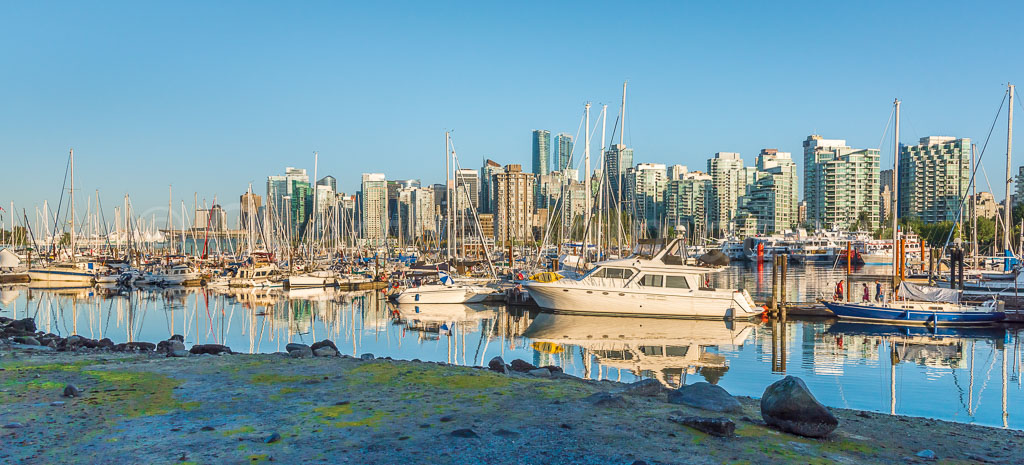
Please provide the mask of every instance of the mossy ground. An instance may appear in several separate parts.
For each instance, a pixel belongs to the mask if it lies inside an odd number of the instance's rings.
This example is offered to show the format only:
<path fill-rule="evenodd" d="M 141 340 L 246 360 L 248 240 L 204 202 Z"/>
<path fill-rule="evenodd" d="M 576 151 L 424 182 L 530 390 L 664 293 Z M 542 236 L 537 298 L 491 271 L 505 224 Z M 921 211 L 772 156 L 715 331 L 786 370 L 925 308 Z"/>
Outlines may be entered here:
<path fill-rule="evenodd" d="M 0 356 L 0 424 L 16 421 L 29 425 L 19 429 L 0 429 L 0 463 L 452 463 L 633 463 L 727 463 L 736 465 L 770 463 L 900 463 L 927 447 L 948 463 L 970 463 L 970 456 L 990 457 L 997 463 L 1024 463 L 1024 440 L 1018 432 L 918 419 L 901 419 L 873 414 L 868 419 L 837 409 L 842 427 L 826 440 L 807 439 L 779 432 L 760 423 L 757 402 L 743 398 L 744 412 L 731 416 L 738 426 L 735 438 L 712 437 L 667 420 L 672 414 L 718 416 L 667 403 L 663 395 L 655 398 L 626 396 L 627 408 L 595 408 L 582 399 L 595 392 L 621 390 L 616 383 L 509 376 L 469 368 L 382 360 L 367 362 L 343 358 L 297 360 L 275 355 L 169 358 L 79 356 L 68 354 Z M 60 393 L 68 382 L 86 391 L 82 398 L 63 398 Z M 481 438 L 453 437 L 451 431 L 470 428 Z M 275 432 L 281 440 L 266 441 Z"/>

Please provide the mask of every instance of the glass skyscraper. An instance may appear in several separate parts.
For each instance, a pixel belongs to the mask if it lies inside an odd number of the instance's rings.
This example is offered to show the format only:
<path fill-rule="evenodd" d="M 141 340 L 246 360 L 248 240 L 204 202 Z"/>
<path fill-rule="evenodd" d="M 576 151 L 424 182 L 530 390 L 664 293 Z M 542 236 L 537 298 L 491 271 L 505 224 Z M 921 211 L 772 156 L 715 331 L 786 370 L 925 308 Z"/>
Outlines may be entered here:
<path fill-rule="evenodd" d="M 532 140 L 532 172 L 536 175 L 546 175 L 551 171 L 550 160 L 550 146 L 551 138 L 550 131 L 544 130 L 534 130 Z"/>
<path fill-rule="evenodd" d="M 556 138 L 554 162 L 553 167 L 560 171 L 564 171 L 569 168 L 570 168 L 571 156 L 573 148 L 573 136 L 565 133 L 561 133 L 556 136 Z"/>

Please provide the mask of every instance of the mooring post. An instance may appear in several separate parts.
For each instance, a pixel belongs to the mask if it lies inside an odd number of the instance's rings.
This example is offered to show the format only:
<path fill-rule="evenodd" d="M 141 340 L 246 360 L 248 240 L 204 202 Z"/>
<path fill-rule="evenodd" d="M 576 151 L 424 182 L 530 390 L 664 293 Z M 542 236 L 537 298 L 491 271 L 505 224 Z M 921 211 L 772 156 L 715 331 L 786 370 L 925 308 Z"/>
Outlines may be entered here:
<path fill-rule="evenodd" d="M 772 269 L 772 292 L 770 304 L 770 308 L 772 313 L 777 312 L 778 306 L 778 274 L 779 270 L 778 261 L 778 255 L 774 256 L 774 261 Z"/>
<path fill-rule="evenodd" d="M 786 286 L 788 275 L 788 255 L 782 255 L 780 258 L 781 271 L 780 286 L 780 313 L 784 315 L 787 301 Z"/>

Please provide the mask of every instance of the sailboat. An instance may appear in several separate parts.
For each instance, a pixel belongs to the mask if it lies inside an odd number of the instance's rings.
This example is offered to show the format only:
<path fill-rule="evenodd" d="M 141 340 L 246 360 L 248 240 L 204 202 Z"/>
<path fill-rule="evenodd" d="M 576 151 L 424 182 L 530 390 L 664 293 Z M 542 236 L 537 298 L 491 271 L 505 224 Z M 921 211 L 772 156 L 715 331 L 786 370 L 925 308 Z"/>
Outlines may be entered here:
<path fill-rule="evenodd" d="M 896 324 L 917 325 L 956 325 L 989 324 L 1005 319 L 1002 302 L 994 299 L 979 305 L 964 305 L 959 302 L 959 293 L 954 290 L 914 286 L 910 287 L 902 282 L 899 295 L 892 301 L 855 303 L 836 300 L 823 302 L 825 306 L 839 318 Z M 897 199 L 899 152 L 900 101 L 895 99 L 894 168 L 893 199 Z M 893 213 L 893 264 L 900 263 L 897 259 L 899 236 L 896 214 Z M 899 268 L 894 266 L 894 283 L 899 282 Z M 892 211 L 896 212 L 895 205 Z"/>
<path fill-rule="evenodd" d="M 66 262 L 53 262 L 48 265 L 30 268 L 28 272 L 31 282 L 56 282 L 88 285 L 94 283 L 96 272 L 94 263 L 76 263 L 74 192 L 74 163 L 73 148 L 69 155 L 70 177 L 70 223 L 69 248 L 70 259 Z"/>

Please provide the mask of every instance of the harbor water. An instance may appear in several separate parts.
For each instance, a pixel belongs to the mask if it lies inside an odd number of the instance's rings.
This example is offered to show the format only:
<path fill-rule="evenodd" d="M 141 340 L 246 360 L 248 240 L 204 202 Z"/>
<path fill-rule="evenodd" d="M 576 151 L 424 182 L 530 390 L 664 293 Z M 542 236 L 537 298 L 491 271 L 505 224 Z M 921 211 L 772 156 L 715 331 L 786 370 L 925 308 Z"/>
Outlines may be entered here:
<path fill-rule="evenodd" d="M 485 365 L 495 355 L 509 362 L 517 357 L 537 365 L 557 365 L 568 373 L 585 378 L 629 382 L 652 377 L 670 387 L 702 381 L 717 383 L 733 394 L 760 397 L 766 386 L 788 374 L 803 378 L 817 398 L 829 406 L 924 417 L 1024 430 L 1024 389 L 1021 385 L 1022 348 L 1018 328 L 942 329 L 934 333 L 921 328 L 855 324 L 830 319 L 736 322 L 557 315 L 501 305 L 440 305 L 396 306 L 385 301 L 378 291 L 346 293 L 329 290 L 228 290 L 219 293 L 199 288 L 138 289 L 111 293 L 102 289 L 34 289 L 25 285 L 0 288 L 0 316 L 11 318 L 35 317 L 40 330 L 64 336 L 76 334 L 96 339 L 157 342 L 181 333 L 188 344 L 222 343 L 241 353 L 280 353 L 288 342 L 310 343 L 331 338 L 344 354 L 436 361 L 471 366 Z M 845 276 L 845 271 L 822 267 L 791 266 L 788 286 L 793 297 L 808 302 Z M 747 288 L 757 299 L 770 295 L 771 269 L 733 265 L 715 277 L 718 285 Z"/>

